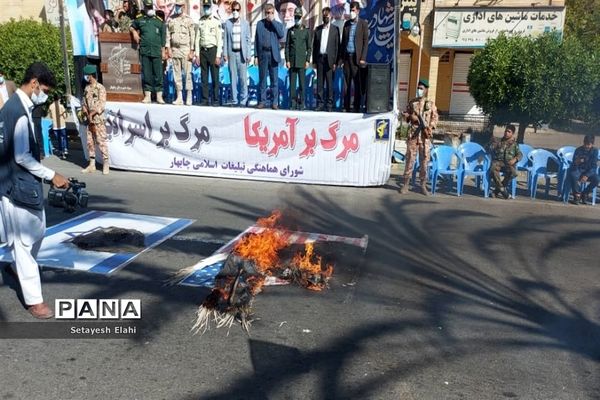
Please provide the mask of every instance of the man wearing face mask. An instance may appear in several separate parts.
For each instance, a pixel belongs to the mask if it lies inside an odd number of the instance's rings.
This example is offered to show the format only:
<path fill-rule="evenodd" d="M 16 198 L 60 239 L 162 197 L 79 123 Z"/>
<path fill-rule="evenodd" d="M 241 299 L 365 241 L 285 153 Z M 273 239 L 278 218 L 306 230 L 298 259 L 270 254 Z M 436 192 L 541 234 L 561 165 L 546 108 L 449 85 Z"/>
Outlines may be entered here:
<path fill-rule="evenodd" d="M 335 71 L 340 39 L 338 29 L 330 20 L 330 9 L 326 6 L 322 11 L 323 24 L 317 27 L 315 31 L 313 45 L 313 65 L 317 72 L 317 111 L 332 110 L 333 89 L 332 78 Z"/>
<path fill-rule="evenodd" d="M 408 192 L 415 161 L 418 153 L 420 162 L 420 172 L 421 192 L 425 195 L 430 195 L 426 186 L 427 178 L 427 170 L 430 157 L 431 140 L 439 118 L 435 103 L 427 98 L 427 93 L 429 86 L 429 82 L 425 78 L 418 81 L 417 90 L 417 97 L 409 101 L 406 109 L 401 116 L 408 123 L 407 148 L 405 163 L 404 180 L 404 184 L 400 191 L 401 195 Z"/>
<path fill-rule="evenodd" d="M 6 270 L 8 274 L 19 281 L 24 301 L 30 314 L 36 318 L 45 319 L 53 317 L 52 309 L 43 301 L 39 268 L 36 259 L 46 228 L 43 196 L 42 179 L 50 180 L 55 187 L 64 188 L 69 186 L 68 180 L 63 176 L 40 164 L 40 154 L 33 129 L 31 110 L 34 106 L 44 104 L 48 98 L 47 93 L 56 83 L 54 76 L 45 64 L 37 62 L 28 67 L 20 88 L 5 104 L 0 113 L 0 195 L 1 199 L 0 216 L 0 235 L 12 254 L 13 262 Z"/>
<path fill-rule="evenodd" d="M 83 69 L 84 75 L 87 85 L 84 90 L 83 112 L 87 115 L 88 122 L 87 137 L 87 147 L 89 158 L 89 165 L 80 172 L 85 173 L 92 173 L 96 171 L 95 149 L 97 144 L 103 158 L 103 168 L 102 175 L 109 175 L 109 156 L 106 135 L 105 118 L 104 114 L 106 102 L 106 91 L 103 85 L 98 82 L 96 77 L 97 69 L 95 65 L 88 64 Z"/>
<path fill-rule="evenodd" d="M 296 8 L 294 14 L 294 26 L 288 30 L 285 46 L 285 52 L 286 66 L 289 70 L 290 88 L 290 109 L 304 110 L 304 105 L 305 71 L 309 64 L 311 53 L 311 40 L 309 30 L 301 23 L 302 15 L 302 8 Z M 299 89 L 298 95 L 296 92 L 297 85 Z M 298 79 L 298 85 L 295 83 Z"/>
<path fill-rule="evenodd" d="M 166 40 L 167 56 L 172 59 L 173 65 L 173 72 L 177 93 L 177 97 L 173 104 L 178 105 L 183 105 L 183 93 L 182 71 L 185 75 L 186 99 L 186 105 L 192 105 L 192 65 L 191 61 L 194 56 L 193 48 L 195 37 L 195 29 L 193 19 L 184 13 L 185 0 L 176 0 L 172 15 L 167 24 L 167 36 Z"/>
<path fill-rule="evenodd" d="M 258 22 L 256 28 L 254 45 L 255 47 L 255 62 L 259 67 L 259 76 L 260 98 L 257 106 L 258 110 L 264 108 L 267 102 L 267 73 L 270 78 L 270 85 L 272 97 L 272 103 L 271 107 L 274 109 L 279 109 L 278 66 L 281 61 L 281 55 L 279 49 L 279 42 L 285 35 L 285 30 L 283 24 L 275 20 L 275 10 L 273 4 L 267 3 L 264 7 L 265 18 Z"/>
<path fill-rule="evenodd" d="M 135 43 L 139 44 L 139 49 L 141 58 L 143 81 L 145 96 L 142 103 L 151 103 L 151 96 L 152 92 L 156 92 L 156 99 L 159 104 L 165 104 L 162 96 L 163 84 L 163 75 L 162 60 L 167 58 L 165 49 L 166 39 L 165 28 L 162 20 L 156 16 L 152 0 L 143 0 L 144 8 L 144 13 L 139 15 L 133 22 L 130 29 Z"/>
<path fill-rule="evenodd" d="M 7 80 L 5 79 L 4 72 L 0 70 L 0 110 L 3 106 L 9 99 L 16 90 L 16 86 L 13 81 Z"/>
<path fill-rule="evenodd" d="M 244 20 L 240 17 L 241 5 L 238 1 L 234 1 L 231 5 L 232 10 L 232 18 L 226 21 L 224 25 L 224 61 L 228 62 L 232 87 L 233 106 L 246 106 L 248 94 L 247 85 L 247 65 L 250 60 L 251 32 L 248 22 Z M 238 82 L 240 89 L 238 100 Z"/>
<path fill-rule="evenodd" d="M 219 69 L 221 56 L 223 45 L 223 35 L 221 22 L 217 16 L 212 15 L 212 5 L 211 0 L 202 0 L 203 4 L 203 15 L 199 21 L 198 32 L 196 39 L 195 47 L 196 53 L 199 53 L 200 58 L 202 89 L 202 99 L 201 106 L 209 106 L 209 89 L 208 74 L 210 70 L 213 91 L 212 106 L 219 106 Z"/>
<path fill-rule="evenodd" d="M 369 30 L 367 21 L 358 17 L 360 10 L 360 4 L 356 1 L 350 2 L 350 18 L 344 25 L 342 36 L 342 40 L 338 64 L 343 67 L 345 82 L 345 87 L 344 108 L 346 112 L 350 112 L 350 101 L 352 93 L 352 84 L 354 84 L 354 95 L 353 112 L 359 112 L 364 95 L 366 91 L 366 70 L 367 65 L 366 60 L 368 48 L 368 40 Z"/>

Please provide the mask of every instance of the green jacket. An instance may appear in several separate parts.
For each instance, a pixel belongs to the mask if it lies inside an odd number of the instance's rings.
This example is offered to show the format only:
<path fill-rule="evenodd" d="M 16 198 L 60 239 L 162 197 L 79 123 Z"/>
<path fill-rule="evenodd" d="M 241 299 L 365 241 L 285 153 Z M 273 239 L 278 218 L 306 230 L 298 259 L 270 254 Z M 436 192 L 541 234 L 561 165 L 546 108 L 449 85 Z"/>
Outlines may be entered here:
<path fill-rule="evenodd" d="M 289 62 L 291 68 L 304 68 L 306 63 L 310 61 L 312 50 L 312 43 L 310 37 L 310 31 L 302 25 L 298 27 L 295 26 L 288 29 L 285 47 L 285 56 L 286 62 Z"/>
<path fill-rule="evenodd" d="M 489 148 L 493 161 L 499 161 L 508 162 L 515 158 L 519 161 L 521 160 L 523 156 L 518 146 L 517 141 L 512 137 L 509 141 L 503 138 L 500 140 L 494 140 L 490 143 Z"/>
<path fill-rule="evenodd" d="M 131 26 L 140 33 L 140 56 L 161 57 L 162 55 L 162 48 L 165 47 L 166 39 L 166 33 L 163 21 L 157 16 L 152 17 L 142 14 L 140 14 L 133 22 Z"/>

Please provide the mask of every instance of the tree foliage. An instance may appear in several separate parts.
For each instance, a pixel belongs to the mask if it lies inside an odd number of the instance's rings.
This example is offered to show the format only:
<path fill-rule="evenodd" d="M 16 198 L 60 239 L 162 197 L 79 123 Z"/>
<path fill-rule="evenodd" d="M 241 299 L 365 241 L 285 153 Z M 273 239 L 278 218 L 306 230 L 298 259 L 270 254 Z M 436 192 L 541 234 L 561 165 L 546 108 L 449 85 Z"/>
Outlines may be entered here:
<path fill-rule="evenodd" d="M 588 47 L 592 49 L 598 49 L 600 46 L 600 0 L 566 0 L 565 34 L 567 38 L 572 37 L 577 37 Z"/>
<path fill-rule="evenodd" d="M 519 142 L 523 140 L 525 128 L 531 124 L 545 123 L 588 115 L 592 112 L 594 98 L 600 88 L 600 60 L 575 37 L 563 39 L 556 33 L 549 33 L 536 37 L 509 37 L 502 35 L 488 42 L 483 50 L 476 52 L 472 60 L 468 76 L 470 91 L 478 106 L 491 117 L 494 124 L 519 123 Z"/>
<path fill-rule="evenodd" d="M 47 64 L 56 77 L 57 85 L 53 93 L 62 96 L 65 92 L 65 83 L 62 51 L 61 46 L 60 29 L 48 23 L 42 23 L 32 20 L 12 20 L 0 25 L 0 67 L 8 79 L 13 80 L 19 85 L 28 66 L 35 61 L 41 61 Z M 72 57 L 69 57 L 69 67 L 71 78 L 74 72 Z M 70 35 L 67 31 L 67 48 L 70 48 Z"/>

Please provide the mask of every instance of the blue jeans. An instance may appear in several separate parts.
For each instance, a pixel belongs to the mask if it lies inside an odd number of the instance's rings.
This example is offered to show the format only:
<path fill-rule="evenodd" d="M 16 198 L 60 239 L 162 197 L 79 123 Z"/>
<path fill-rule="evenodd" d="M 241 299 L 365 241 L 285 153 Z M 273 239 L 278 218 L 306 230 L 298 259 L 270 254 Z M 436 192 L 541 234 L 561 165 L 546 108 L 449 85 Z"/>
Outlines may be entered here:
<path fill-rule="evenodd" d="M 267 103 L 267 74 L 269 74 L 270 80 L 270 85 L 272 97 L 272 104 L 278 105 L 279 99 L 278 76 L 278 63 L 272 57 L 270 52 L 259 55 L 259 81 L 260 95 L 259 104 L 263 104 Z"/>
<path fill-rule="evenodd" d="M 61 128 L 63 129 L 53 129 L 53 133 L 55 137 L 56 141 L 58 145 L 58 151 L 61 155 L 62 154 L 68 151 L 68 142 L 66 128 Z"/>
<path fill-rule="evenodd" d="M 245 107 L 248 99 L 248 86 L 247 63 L 242 61 L 241 56 L 241 52 L 232 52 L 228 60 L 231 82 L 233 104 L 239 104 Z M 238 100 L 238 78 L 239 80 L 239 85 L 240 91 Z"/>
<path fill-rule="evenodd" d="M 567 178 L 569 181 L 573 195 L 581 192 L 581 188 L 579 182 L 582 172 L 576 169 L 569 169 L 567 176 Z M 597 174 L 590 174 L 587 180 L 588 184 L 583 191 L 584 194 L 588 194 L 597 186 L 599 182 L 599 178 Z"/>

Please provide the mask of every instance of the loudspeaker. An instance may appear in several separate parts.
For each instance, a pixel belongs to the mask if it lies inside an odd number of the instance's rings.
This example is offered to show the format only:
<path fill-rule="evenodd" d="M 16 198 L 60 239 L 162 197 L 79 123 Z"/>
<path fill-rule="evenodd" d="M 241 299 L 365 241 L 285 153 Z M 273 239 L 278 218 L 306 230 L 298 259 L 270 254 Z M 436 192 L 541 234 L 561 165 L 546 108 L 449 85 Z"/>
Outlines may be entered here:
<path fill-rule="evenodd" d="M 368 64 L 367 89 L 367 113 L 376 113 L 385 112 L 390 110 L 390 86 L 391 72 L 389 64 Z"/>

